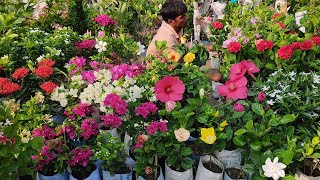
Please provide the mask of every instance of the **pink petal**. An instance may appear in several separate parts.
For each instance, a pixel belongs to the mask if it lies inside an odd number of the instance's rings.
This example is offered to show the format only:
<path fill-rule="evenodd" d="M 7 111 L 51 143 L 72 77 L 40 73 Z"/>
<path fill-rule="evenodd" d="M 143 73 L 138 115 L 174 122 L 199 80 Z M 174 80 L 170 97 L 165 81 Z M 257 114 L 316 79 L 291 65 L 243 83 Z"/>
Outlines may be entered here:
<path fill-rule="evenodd" d="M 220 94 L 218 95 L 225 96 L 229 93 L 227 86 L 223 85 L 221 85 L 217 87 L 217 92 Z"/>
<path fill-rule="evenodd" d="M 247 81 L 246 77 L 243 77 L 241 78 L 234 82 L 234 83 L 237 87 L 237 88 L 246 86 L 248 81 Z"/>
<path fill-rule="evenodd" d="M 246 99 L 247 97 L 248 91 L 247 87 L 241 87 L 240 89 L 239 87 L 235 93 L 236 94 L 238 99 Z"/>
<path fill-rule="evenodd" d="M 172 101 L 180 101 L 182 98 L 182 94 L 177 93 L 173 92 L 169 94 L 169 100 Z"/>

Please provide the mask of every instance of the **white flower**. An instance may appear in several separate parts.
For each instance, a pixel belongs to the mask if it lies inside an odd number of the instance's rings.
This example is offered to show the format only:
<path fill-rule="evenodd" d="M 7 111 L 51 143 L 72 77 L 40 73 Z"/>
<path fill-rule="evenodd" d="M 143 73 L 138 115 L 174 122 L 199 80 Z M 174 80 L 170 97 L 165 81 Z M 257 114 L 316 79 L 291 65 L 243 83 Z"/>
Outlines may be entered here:
<path fill-rule="evenodd" d="M 179 129 L 174 131 L 175 137 L 179 142 L 183 142 L 189 139 L 190 136 L 190 132 L 184 128 L 179 128 Z"/>
<path fill-rule="evenodd" d="M 313 83 L 318 84 L 320 84 L 320 76 L 316 75 L 314 75 L 313 79 Z"/>
<path fill-rule="evenodd" d="M 57 50 L 56 54 L 54 55 L 59 56 L 60 56 L 62 51 L 63 50 Z"/>
<path fill-rule="evenodd" d="M 264 170 L 264 175 L 267 177 L 271 177 L 275 180 L 277 180 L 281 177 L 283 177 L 285 176 L 285 172 L 284 170 L 286 167 L 286 165 L 282 163 L 278 162 L 278 157 L 275 157 L 273 161 L 273 163 L 270 158 L 267 158 L 265 162 L 265 165 L 262 166 L 263 172 Z"/>
<path fill-rule="evenodd" d="M 268 100 L 267 103 L 267 104 L 272 105 L 274 105 L 275 101 L 271 99 L 272 100 Z"/>
<path fill-rule="evenodd" d="M 96 50 L 97 48 L 99 53 L 100 52 L 106 51 L 106 47 L 104 47 L 108 44 L 106 42 L 100 41 L 95 45 Z"/>
<path fill-rule="evenodd" d="M 270 87 L 269 86 L 265 86 L 265 84 L 262 88 L 262 92 L 263 90 L 264 92 L 269 90 Z"/>
<path fill-rule="evenodd" d="M 293 77 L 294 76 L 297 74 L 293 71 L 292 70 L 289 74 L 289 76 Z"/>
<path fill-rule="evenodd" d="M 41 60 L 45 58 L 44 55 L 39 56 L 36 60 L 38 62 L 42 61 Z"/>
<path fill-rule="evenodd" d="M 137 42 L 137 44 L 139 48 L 137 54 L 138 55 L 139 55 L 145 52 L 145 46 L 140 43 L 142 42 Z"/>
<path fill-rule="evenodd" d="M 69 94 L 70 96 L 77 97 L 78 95 L 77 96 L 78 90 L 79 89 L 70 89 Z"/>
<path fill-rule="evenodd" d="M 5 125 L 9 126 L 8 125 L 10 126 L 14 123 L 10 123 L 12 122 L 8 119 L 5 120 L 7 121 L 3 124 Z"/>

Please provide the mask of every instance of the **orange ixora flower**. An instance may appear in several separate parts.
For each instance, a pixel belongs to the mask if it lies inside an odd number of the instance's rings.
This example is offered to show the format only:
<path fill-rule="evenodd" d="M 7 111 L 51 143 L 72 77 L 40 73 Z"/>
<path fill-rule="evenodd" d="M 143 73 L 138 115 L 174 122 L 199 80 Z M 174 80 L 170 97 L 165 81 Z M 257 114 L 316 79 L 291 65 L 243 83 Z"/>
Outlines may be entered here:
<path fill-rule="evenodd" d="M 177 52 L 176 51 L 171 49 L 170 51 L 169 49 L 168 58 L 169 60 L 173 62 L 178 62 L 181 57 L 181 55 Z"/>

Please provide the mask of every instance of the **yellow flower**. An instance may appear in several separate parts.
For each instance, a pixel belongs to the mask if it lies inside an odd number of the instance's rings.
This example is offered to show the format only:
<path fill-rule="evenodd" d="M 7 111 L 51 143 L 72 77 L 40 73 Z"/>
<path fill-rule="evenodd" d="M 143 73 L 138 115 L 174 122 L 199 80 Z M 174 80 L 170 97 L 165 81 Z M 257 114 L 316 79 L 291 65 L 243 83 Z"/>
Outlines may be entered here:
<path fill-rule="evenodd" d="M 183 44 L 187 43 L 186 42 L 186 38 L 182 36 L 180 39 L 180 42 Z"/>
<path fill-rule="evenodd" d="M 217 118 L 218 116 L 219 118 L 219 111 L 217 111 L 212 115 Z"/>
<path fill-rule="evenodd" d="M 170 50 L 169 54 L 168 55 L 168 59 L 173 62 L 178 62 L 181 57 L 181 55 L 177 52 L 173 50 Z"/>
<path fill-rule="evenodd" d="M 228 125 L 227 121 L 225 119 L 220 125 L 220 127 L 224 127 L 223 128 Z"/>
<path fill-rule="evenodd" d="M 184 62 L 188 62 L 189 63 L 193 62 L 195 58 L 195 54 L 193 53 L 188 52 L 184 57 Z"/>
<path fill-rule="evenodd" d="M 215 132 L 213 127 L 209 128 L 201 128 L 201 135 L 200 139 L 206 143 L 208 144 L 212 144 L 216 141 L 216 137 Z"/>

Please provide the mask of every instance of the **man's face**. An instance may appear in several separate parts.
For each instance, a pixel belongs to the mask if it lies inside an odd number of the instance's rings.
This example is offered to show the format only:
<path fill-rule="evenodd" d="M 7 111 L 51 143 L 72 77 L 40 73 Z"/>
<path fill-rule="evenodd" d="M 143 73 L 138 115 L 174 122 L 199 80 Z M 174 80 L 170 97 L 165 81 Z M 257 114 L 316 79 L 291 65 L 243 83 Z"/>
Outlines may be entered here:
<path fill-rule="evenodd" d="M 185 13 L 184 15 L 181 15 L 179 16 L 174 19 L 174 26 L 182 29 L 186 27 L 187 23 L 188 17 Z"/>

